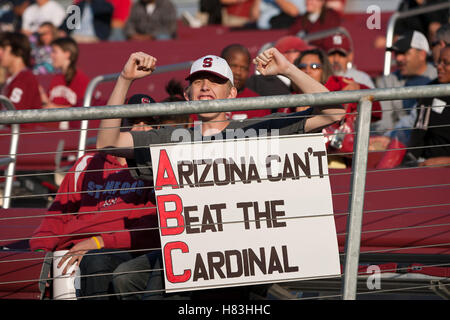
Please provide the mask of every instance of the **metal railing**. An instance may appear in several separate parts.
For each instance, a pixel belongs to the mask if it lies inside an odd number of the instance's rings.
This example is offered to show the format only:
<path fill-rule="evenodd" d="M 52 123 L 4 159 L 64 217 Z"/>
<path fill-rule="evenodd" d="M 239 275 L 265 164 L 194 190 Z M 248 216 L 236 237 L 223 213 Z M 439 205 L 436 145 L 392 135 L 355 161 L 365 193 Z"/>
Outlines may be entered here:
<path fill-rule="evenodd" d="M 333 28 L 329 29 L 306 34 L 302 31 L 301 31 L 296 35 L 306 41 L 313 41 L 326 38 L 337 33 L 340 33 L 346 35 L 351 40 L 351 36 L 347 29 L 343 27 L 335 27 L 337 28 Z"/>
<path fill-rule="evenodd" d="M 170 115 L 245 110 L 270 109 L 280 107 L 315 106 L 321 106 L 354 102 L 358 102 L 361 98 L 371 96 L 373 101 L 380 101 L 436 97 L 449 95 L 450 84 L 415 86 L 396 88 L 373 89 L 349 91 L 339 91 L 316 94 L 286 95 L 249 98 L 201 101 L 175 102 L 109 106 L 97 106 L 89 108 L 80 108 L 76 107 L 56 109 L 34 109 L 11 111 L 1 111 L 0 124 L 51 122 L 67 120 L 90 120 L 144 117 L 162 115 Z"/>
<path fill-rule="evenodd" d="M 386 48 L 390 48 L 393 44 L 395 25 L 398 20 L 431 12 L 441 10 L 446 8 L 450 9 L 450 2 L 442 3 L 423 7 L 402 12 L 394 12 L 390 18 L 388 24 L 386 34 Z M 383 74 L 386 75 L 390 74 L 391 68 L 392 52 L 386 50 L 385 55 Z"/>
<path fill-rule="evenodd" d="M 7 163 L 8 165 L 6 172 L 5 186 L 4 189 L 2 202 L 2 207 L 6 209 L 10 207 L 12 190 L 13 183 L 14 179 L 14 175 L 16 163 L 16 156 L 19 140 L 20 126 L 17 124 L 11 124 L 11 139 L 9 153 L 9 157 L 0 159 L 2 165 Z M 14 111 L 15 107 L 7 97 L 0 95 L 0 102 L 7 110 Z"/>
<path fill-rule="evenodd" d="M 353 102 L 358 102 L 357 129 L 354 150 L 349 206 L 349 215 L 346 239 L 344 279 L 342 289 L 342 299 L 355 299 L 357 290 L 358 268 L 360 253 L 361 228 L 365 190 L 369 132 L 372 102 L 375 101 L 450 96 L 450 84 L 435 85 L 419 86 L 411 87 L 332 92 L 316 94 L 290 95 L 235 99 L 200 101 L 155 103 L 150 105 L 144 104 L 113 106 L 102 106 L 87 108 L 72 108 L 60 109 L 4 111 L 0 112 L 0 124 L 13 124 L 39 122 L 51 122 L 69 120 L 92 120 L 96 119 L 153 116 L 243 110 L 269 109 L 281 107 L 316 106 L 330 105 Z"/>

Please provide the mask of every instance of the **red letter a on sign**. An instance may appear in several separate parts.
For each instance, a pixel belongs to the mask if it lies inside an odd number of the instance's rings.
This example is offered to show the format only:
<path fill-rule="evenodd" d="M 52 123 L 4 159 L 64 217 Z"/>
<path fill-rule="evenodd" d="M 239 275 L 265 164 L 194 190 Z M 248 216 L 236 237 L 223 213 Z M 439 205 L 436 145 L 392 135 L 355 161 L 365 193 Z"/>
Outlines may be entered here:
<path fill-rule="evenodd" d="M 159 161 L 155 186 L 155 190 L 161 190 L 162 186 L 169 185 L 173 188 L 179 188 L 178 184 L 168 156 L 166 150 L 162 149 L 160 152 Z"/>

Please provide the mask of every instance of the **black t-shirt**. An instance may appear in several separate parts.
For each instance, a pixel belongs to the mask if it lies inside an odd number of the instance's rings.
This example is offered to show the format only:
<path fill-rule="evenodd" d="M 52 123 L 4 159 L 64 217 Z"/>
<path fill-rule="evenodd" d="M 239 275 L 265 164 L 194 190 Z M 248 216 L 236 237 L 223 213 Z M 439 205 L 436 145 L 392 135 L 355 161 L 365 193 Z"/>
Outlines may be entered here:
<path fill-rule="evenodd" d="M 246 86 L 253 91 L 257 93 L 261 96 L 265 96 L 282 95 L 291 94 L 291 90 L 289 85 L 287 85 L 281 80 L 276 76 L 253 75 L 246 81 Z"/>
<path fill-rule="evenodd" d="M 213 140 L 234 139 L 267 136 L 278 136 L 304 133 L 305 121 L 312 112 L 312 107 L 307 110 L 291 114 L 277 113 L 258 119 L 251 119 L 243 121 L 237 121 L 231 120 L 228 126 L 219 133 L 213 136 L 205 137 L 208 141 Z M 201 134 L 199 127 L 186 129 L 181 127 L 168 126 L 159 129 L 147 131 L 131 131 L 134 147 L 134 159 L 127 159 L 128 165 L 131 170 L 131 174 L 136 178 L 148 180 L 153 180 L 151 161 L 149 146 L 153 144 L 157 144 L 198 141 L 204 139 Z"/>
<path fill-rule="evenodd" d="M 417 117 L 415 127 L 411 134 L 410 147 L 424 147 L 422 148 L 412 149 L 411 152 L 417 159 L 421 157 L 427 159 L 435 157 L 450 156 L 450 106 L 450 96 L 445 97 L 429 98 L 418 100 L 417 109 Z M 439 84 L 436 79 L 429 84 Z"/>

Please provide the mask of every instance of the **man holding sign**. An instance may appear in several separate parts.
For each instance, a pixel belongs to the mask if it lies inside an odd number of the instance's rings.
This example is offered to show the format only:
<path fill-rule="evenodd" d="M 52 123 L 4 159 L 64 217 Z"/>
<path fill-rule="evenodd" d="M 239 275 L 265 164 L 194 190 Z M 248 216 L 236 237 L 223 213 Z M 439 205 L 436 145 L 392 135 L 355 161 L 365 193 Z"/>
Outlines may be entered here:
<path fill-rule="evenodd" d="M 106 119 L 101 121 L 97 142 L 97 148 L 116 147 L 115 153 L 136 161 L 136 173 L 142 178 L 153 180 L 152 163 L 148 146 L 152 145 L 175 142 L 190 142 L 214 136 L 215 140 L 240 137 L 256 137 L 267 134 L 268 130 L 276 130 L 278 136 L 320 131 L 324 127 L 340 120 L 344 114 L 343 108 L 339 105 L 327 107 L 314 107 L 312 111 L 287 115 L 274 115 L 258 120 L 250 120 L 246 122 L 232 122 L 227 119 L 225 112 L 205 113 L 197 115 L 202 122 L 199 136 L 194 128 L 180 133 L 177 128 L 169 127 L 142 133 L 119 132 L 120 121 L 116 119 Z M 207 55 L 195 61 L 187 78 L 190 83 L 185 92 L 185 99 L 192 101 L 236 98 L 232 72 L 225 60 L 217 56 Z M 176 198 L 165 199 L 171 195 L 161 194 L 158 209 L 166 215 L 166 219 L 160 220 L 162 236 L 175 235 L 189 229 L 190 233 L 201 233 L 211 231 L 223 231 L 223 225 L 219 222 L 225 208 L 220 204 L 184 208 L 185 217 L 175 210 L 182 207 L 176 204 Z M 276 48 L 271 48 L 258 55 L 254 62 L 262 75 L 283 75 L 289 78 L 305 93 L 321 93 L 329 90 L 294 66 Z M 245 267 L 251 257 L 255 262 L 256 254 L 269 257 L 267 264 L 260 268 L 264 273 L 296 272 L 299 268 L 288 261 L 288 246 L 282 246 L 264 251 L 262 247 L 257 250 L 244 249 L 240 252 L 228 250 L 208 256 L 212 262 L 209 267 L 218 271 L 219 267 L 215 259 L 230 259 L 235 256 L 246 256 L 241 265 Z M 127 92 L 132 82 L 151 74 L 156 66 L 156 58 L 141 52 L 131 54 L 117 82 L 107 105 L 119 105 L 124 103 Z M 118 268 L 114 280 L 115 289 L 122 294 L 122 298 L 137 298 L 133 295 L 125 295 L 125 293 L 141 291 L 147 289 L 162 289 L 151 286 L 146 288 L 147 280 L 152 280 L 150 272 L 125 273 L 129 271 L 147 270 L 157 267 L 154 260 L 143 257 L 137 261 L 131 261 Z M 267 201 L 264 208 L 257 208 L 257 202 L 239 202 L 239 212 L 248 217 L 251 211 L 263 215 L 263 211 L 270 215 L 267 226 L 275 228 L 285 226 L 285 222 L 277 221 L 277 216 L 283 216 L 283 201 Z M 173 170 L 168 169 L 171 164 L 169 155 L 161 151 L 155 169 L 155 190 L 161 190 L 164 185 L 179 189 Z M 165 259 L 166 281 L 186 282 L 196 276 L 198 281 L 208 279 L 212 276 L 203 272 L 203 266 L 196 267 L 197 273 L 193 275 L 190 270 L 175 270 L 170 259 Z M 194 182 L 186 180 L 191 177 L 190 170 L 197 170 L 188 163 L 184 173 L 187 184 L 200 185 L 202 176 Z M 197 210 L 203 212 L 203 218 L 210 217 L 207 222 L 215 221 L 208 228 L 197 218 L 193 218 Z M 173 251 L 189 251 L 188 246 L 183 247 L 174 242 L 173 249 L 168 242 L 163 250 Z M 185 226 L 184 219 L 188 219 L 190 213 L 190 222 L 201 222 L 203 227 Z M 254 272 L 248 267 L 241 272 L 251 276 Z M 306 148 L 307 152 L 321 159 L 312 148 Z M 167 209 L 164 204 L 175 203 L 175 209 Z M 169 226 L 168 220 L 177 220 L 177 226 Z M 288 156 L 286 151 L 284 164 L 289 156 L 295 164 L 295 155 Z M 298 168 L 304 167 L 302 160 L 298 160 Z M 250 162 L 248 170 L 257 171 Z M 200 264 L 206 261 L 196 259 Z M 275 262 L 280 261 L 282 268 Z M 228 272 L 233 275 L 232 267 Z M 275 180 L 276 176 L 268 176 Z M 272 158 L 275 163 L 278 158 Z M 246 230 L 251 228 L 246 224 Z"/>

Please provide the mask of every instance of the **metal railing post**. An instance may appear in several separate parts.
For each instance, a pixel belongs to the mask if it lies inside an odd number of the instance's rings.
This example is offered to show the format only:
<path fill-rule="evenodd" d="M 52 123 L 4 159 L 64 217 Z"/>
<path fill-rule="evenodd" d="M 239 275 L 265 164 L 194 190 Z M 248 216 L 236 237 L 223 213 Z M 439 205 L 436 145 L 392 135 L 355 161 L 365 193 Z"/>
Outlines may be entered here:
<path fill-rule="evenodd" d="M 393 42 L 394 32 L 395 28 L 395 24 L 397 20 L 409 17 L 440 10 L 448 8 L 450 10 L 450 2 L 442 3 L 434 5 L 427 6 L 402 12 L 396 12 L 391 16 L 387 26 L 386 37 L 386 48 L 392 47 Z M 389 50 L 385 52 L 385 57 L 383 73 L 385 75 L 389 75 L 391 68 L 391 62 L 392 54 Z"/>
<path fill-rule="evenodd" d="M 345 249 L 345 258 L 344 273 L 343 292 L 342 296 L 344 300 L 356 300 L 356 294 L 358 270 L 362 224 L 366 176 L 368 153 L 370 130 L 370 125 L 372 106 L 371 96 L 361 98 L 358 104 L 358 115 L 356 125 L 356 134 L 354 148 L 354 152 L 351 181 L 351 195 L 349 205 L 349 216 L 347 220 L 347 235 Z"/>
<path fill-rule="evenodd" d="M 399 14 L 400 13 L 396 12 L 390 17 L 390 19 L 388 23 L 386 37 L 386 48 L 390 48 L 393 44 L 393 41 L 395 24 L 398 18 Z M 383 73 L 385 76 L 389 74 L 391 70 L 392 52 L 387 50 L 385 52 L 385 57 Z"/>
<path fill-rule="evenodd" d="M 11 124 L 11 138 L 9 154 L 8 165 L 6 172 L 5 186 L 3 196 L 3 201 L 2 208 L 6 209 L 10 208 L 11 200 L 12 189 L 14 178 L 15 169 L 16 163 L 16 157 L 18 144 L 19 140 L 20 126 L 19 124 Z M 12 111 L 16 109 L 8 98 L 0 94 L 0 101 L 5 108 Z"/>

